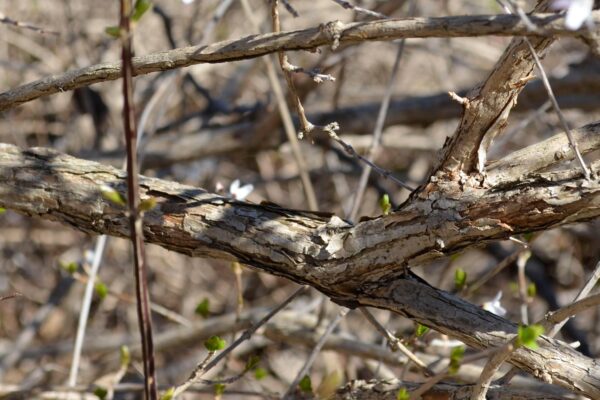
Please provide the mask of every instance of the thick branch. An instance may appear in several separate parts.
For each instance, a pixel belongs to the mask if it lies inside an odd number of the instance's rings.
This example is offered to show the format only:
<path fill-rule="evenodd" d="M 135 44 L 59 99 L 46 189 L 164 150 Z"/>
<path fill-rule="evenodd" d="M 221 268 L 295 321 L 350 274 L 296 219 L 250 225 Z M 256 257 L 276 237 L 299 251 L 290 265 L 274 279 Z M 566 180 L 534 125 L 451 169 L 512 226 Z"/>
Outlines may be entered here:
<path fill-rule="evenodd" d="M 517 332 L 515 325 L 478 307 L 407 276 L 404 267 L 446 254 L 484 240 L 504 238 L 509 235 L 592 218 L 600 215 L 600 181 L 582 181 L 578 170 L 537 175 L 517 184 L 489 189 L 444 181 L 429 183 L 399 210 L 385 217 L 365 221 L 353 226 L 334 216 L 238 202 L 191 187 L 155 179 L 140 177 L 141 197 L 154 196 L 158 206 L 145 214 L 144 231 L 147 241 L 185 254 L 238 260 L 258 269 L 313 286 L 339 302 L 351 306 L 366 305 L 392 310 L 459 339 L 476 348 L 497 347 Z M 110 185 L 124 193 L 124 171 L 42 149 L 23 150 L 3 144 L 0 148 L 0 205 L 24 213 L 57 220 L 82 230 L 125 237 L 129 234 L 125 209 L 104 199 L 100 192 L 100 185 Z M 600 366 L 558 341 L 543 338 L 537 351 L 521 348 L 514 352 L 509 362 L 539 377 L 591 397 L 600 397 Z"/>
<path fill-rule="evenodd" d="M 506 120 L 517 101 L 517 97 L 531 77 L 535 62 L 526 39 L 521 37 L 513 39 L 484 82 L 463 100 L 464 112 L 460 123 L 455 133 L 445 147 L 438 170 L 453 173 L 460 171 L 468 173 L 475 172 L 483 172 L 487 150 L 495 136 L 503 130 L 506 125 Z M 543 54 L 548 47 L 555 41 L 558 37 L 530 38 L 530 43 L 538 54 Z M 545 11 L 549 6 L 550 0 L 540 0 L 535 11 Z"/>
<path fill-rule="evenodd" d="M 338 21 L 312 28 L 302 30 L 249 36 L 235 40 L 230 40 L 208 45 L 186 47 L 133 58 L 134 76 L 174 69 L 202 63 L 218 63 L 253 58 L 280 51 L 301 50 L 312 50 L 321 46 L 337 43 L 358 43 L 366 41 L 392 40 L 402 38 L 453 37 L 466 37 L 496 35 L 503 36 L 550 35 L 574 36 L 582 33 L 568 30 L 564 26 L 564 17 L 556 14 L 542 14 L 529 17 L 540 29 L 540 33 L 530 32 L 518 17 L 509 15 L 490 15 L 429 18 L 413 18 L 343 24 Z M 105 81 L 115 80 L 121 76 L 120 63 L 108 62 L 68 72 L 59 76 L 52 76 L 41 79 L 0 94 L 0 111 L 8 109 L 40 97 Z M 600 13 L 594 12 L 593 17 L 597 27 L 600 22 Z"/>

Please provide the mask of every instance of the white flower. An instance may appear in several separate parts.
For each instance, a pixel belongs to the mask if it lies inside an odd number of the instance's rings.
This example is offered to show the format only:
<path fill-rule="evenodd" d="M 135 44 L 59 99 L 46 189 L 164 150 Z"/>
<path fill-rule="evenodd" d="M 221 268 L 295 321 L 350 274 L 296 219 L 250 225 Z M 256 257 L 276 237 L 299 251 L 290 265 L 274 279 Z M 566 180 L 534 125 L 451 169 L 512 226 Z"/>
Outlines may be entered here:
<path fill-rule="evenodd" d="M 181 0 L 183 3 L 187 5 L 192 3 L 193 2 L 195 1 L 193 0 Z"/>
<path fill-rule="evenodd" d="M 237 200 L 243 201 L 252 192 L 254 188 L 252 184 L 248 184 L 240 187 L 240 183 L 239 179 L 235 179 L 231 184 L 229 188 L 229 193 L 231 197 Z"/>
<path fill-rule="evenodd" d="M 506 315 L 506 309 L 503 308 L 500 302 L 500 301 L 502 297 L 502 291 L 499 291 L 495 297 L 491 301 L 483 303 L 483 309 L 484 309 L 492 313 L 502 317 Z"/>
<path fill-rule="evenodd" d="M 593 8 L 594 0 L 555 0 L 552 5 L 553 8 L 557 10 L 567 10 L 565 22 L 566 27 L 571 30 L 578 30 L 586 21 L 590 21 L 591 13 Z"/>

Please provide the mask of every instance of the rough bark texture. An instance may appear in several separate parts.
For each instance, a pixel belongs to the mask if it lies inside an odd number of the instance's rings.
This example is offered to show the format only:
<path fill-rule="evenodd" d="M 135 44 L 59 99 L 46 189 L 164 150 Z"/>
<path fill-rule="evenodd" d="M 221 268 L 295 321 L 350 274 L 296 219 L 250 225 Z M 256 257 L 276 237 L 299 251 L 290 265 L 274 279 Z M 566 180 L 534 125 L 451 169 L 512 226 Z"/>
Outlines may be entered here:
<path fill-rule="evenodd" d="M 238 260 L 260 270 L 311 285 L 341 304 L 352 306 L 366 305 L 391 310 L 459 339 L 476 348 L 499 347 L 516 333 L 516 325 L 454 296 L 429 286 L 407 271 L 407 267 L 448 254 L 482 241 L 500 239 L 516 233 L 543 229 L 567 223 L 586 220 L 600 215 L 600 181 L 583 181 L 578 170 L 533 174 L 492 187 L 470 176 L 458 181 L 441 181 L 434 177 L 393 214 L 352 225 L 333 215 L 290 210 L 271 205 L 258 205 L 234 201 L 196 188 L 150 178 L 140 177 L 142 199 L 152 195 L 158 205 L 144 216 L 144 231 L 147 241 L 188 255 Z M 125 193 L 125 173 L 120 170 L 43 149 L 20 150 L 13 146 L 3 144 L 0 148 L 0 205 L 23 213 L 61 221 L 84 231 L 127 237 L 128 225 L 125 209 L 102 198 L 100 187 L 105 184 Z M 559 341 L 543 338 L 537 351 L 519 347 L 511 356 L 509 362 L 542 379 L 594 398 L 600 397 L 600 365 Z"/>

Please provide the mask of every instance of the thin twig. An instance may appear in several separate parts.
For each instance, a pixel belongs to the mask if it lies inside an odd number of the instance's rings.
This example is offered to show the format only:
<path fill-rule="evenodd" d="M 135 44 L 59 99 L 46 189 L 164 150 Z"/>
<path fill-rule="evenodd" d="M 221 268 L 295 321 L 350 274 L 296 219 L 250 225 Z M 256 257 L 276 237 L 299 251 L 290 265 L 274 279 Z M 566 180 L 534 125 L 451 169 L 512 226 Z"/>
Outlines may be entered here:
<path fill-rule="evenodd" d="M 89 272 L 79 315 L 78 325 L 73 352 L 68 382 L 68 387 L 75 387 L 77 384 L 77 378 L 85 334 L 95 285 L 95 281 L 101 262 L 108 236 L 102 235 L 97 238 L 91 267 Z"/>
<path fill-rule="evenodd" d="M 309 287 L 305 285 L 299 288 L 285 300 L 249 328 L 243 332 L 241 336 L 229 346 L 220 353 L 211 361 L 202 367 L 201 374 L 198 374 L 198 378 L 215 366 L 224 358 L 242 343 L 250 338 L 259 328 L 265 324 L 275 315 L 306 290 Z"/>
<path fill-rule="evenodd" d="M 312 184 L 300 146 L 297 139 L 291 114 L 283 93 L 283 90 L 277 76 L 271 57 L 265 57 L 264 61 L 267 71 L 267 75 L 272 89 L 275 95 L 286 135 L 291 146 L 292 151 L 298 170 L 307 200 L 309 208 L 313 210 L 318 210 L 318 204 L 314 188 Z M 242 6 L 247 17 L 256 31 L 260 31 L 259 25 L 247 0 L 242 0 Z"/>
<path fill-rule="evenodd" d="M 34 31 L 38 33 L 45 34 L 59 35 L 58 31 L 47 30 L 43 28 L 38 27 L 32 24 L 11 19 L 1 12 L 0 13 L 0 23 L 12 25 L 17 27 L 24 28 Z"/>
<path fill-rule="evenodd" d="M 294 380 L 282 398 L 283 400 L 292 399 L 291 395 L 295 390 L 301 379 L 306 375 L 313 364 L 317 356 L 320 352 L 327 339 L 334 329 L 350 310 L 348 308 L 342 307 L 336 316 L 327 327 L 317 343 L 313 348 L 305 363 L 296 376 Z"/>
<path fill-rule="evenodd" d="M 433 376 L 434 374 L 423 361 L 422 361 L 409 349 L 391 332 L 382 325 L 377 320 L 367 308 L 361 306 L 360 311 L 366 318 L 385 338 L 391 351 L 395 351 L 399 350 L 401 352 L 424 372 L 425 376 Z"/>
<path fill-rule="evenodd" d="M 372 140 L 367 157 L 369 161 L 373 162 L 381 144 L 381 138 L 391 99 L 398 72 L 400 62 L 405 46 L 406 39 L 403 39 L 398 43 L 396 55 L 385 93 L 379 109 Z M 353 198 L 352 209 L 349 217 L 351 221 L 355 221 L 359 211 L 363 196 L 365 192 L 371 171 L 371 167 L 367 163 L 363 168 L 357 189 Z M 413 16 L 417 3 L 413 0 L 410 7 L 409 16 Z M 333 0 L 339 3 L 340 0 Z"/>
<path fill-rule="evenodd" d="M 332 0 L 336 3 L 346 9 L 350 9 L 359 14 L 363 14 L 372 17 L 380 19 L 385 19 L 389 18 L 387 15 L 358 6 L 352 4 L 348 1 L 344 0 Z"/>
<path fill-rule="evenodd" d="M 576 141 L 574 138 L 568 123 L 557 101 L 547 76 L 535 49 L 528 38 L 524 38 L 531 52 L 540 73 L 543 83 L 553 107 L 559 118 L 563 129 L 568 137 L 569 143 L 575 154 L 577 160 L 581 167 L 585 177 L 588 182 L 591 178 L 590 175 L 590 171 L 582 157 Z"/>
<path fill-rule="evenodd" d="M 147 282 L 147 268 L 144 251 L 144 241 L 140 208 L 140 199 L 138 187 L 137 142 L 135 113 L 133 104 L 132 65 L 132 33 L 130 28 L 131 0 L 120 0 L 120 36 L 122 48 L 123 95 L 124 105 L 123 117 L 127 152 L 127 185 L 128 193 L 127 200 L 129 212 L 129 232 L 133 248 L 134 269 L 135 275 L 138 322 L 141 336 L 145 387 L 145 399 L 150 400 L 156 400 L 158 397 L 156 380 L 151 318 L 149 302 L 149 294 Z"/>

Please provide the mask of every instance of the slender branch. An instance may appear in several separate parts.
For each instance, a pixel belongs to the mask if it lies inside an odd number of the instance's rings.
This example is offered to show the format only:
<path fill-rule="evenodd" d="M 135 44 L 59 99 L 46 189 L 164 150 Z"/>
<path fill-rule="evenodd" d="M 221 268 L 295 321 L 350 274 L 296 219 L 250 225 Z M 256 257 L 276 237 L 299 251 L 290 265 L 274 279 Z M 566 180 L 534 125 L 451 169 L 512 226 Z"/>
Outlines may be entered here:
<path fill-rule="evenodd" d="M 124 109 L 123 113 L 125 137 L 127 152 L 127 196 L 129 227 L 129 234 L 133 247 L 134 277 L 135 275 L 138 322 L 142 344 L 145 390 L 145 399 L 154 400 L 158 398 L 156 378 L 149 294 L 147 282 L 147 266 L 145 258 L 144 243 L 140 205 L 139 182 L 137 156 L 137 140 L 135 114 L 133 102 L 132 57 L 132 33 L 130 27 L 130 17 L 132 10 L 131 0 L 120 0 L 120 35 L 122 50 L 123 93 Z"/>
<path fill-rule="evenodd" d="M 526 35 L 537 36 L 541 35 L 574 36 L 580 35 L 582 31 L 572 31 L 564 27 L 564 17 L 556 14 L 541 14 L 536 16 L 530 16 L 530 20 L 540 28 L 540 32 L 530 32 L 518 17 L 507 15 L 490 15 L 426 18 L 413 18 L 344 24 L 337 23 L 333 32 L 330 25 L 321 26 L 295 31 L 257 35 L 205 45 L 186 47 L 133 58 L 133 74 L 137 76 L 159 71 L 174 69 L 202 63 L 220 63 L 258 57 L 280 51 L 309 50 L 336 43 L 353 44 L 369 41 L 386 41 L 404 38 L 449 37 L 467 37 L 497 35 L 503 36 Z M 96 83 L 119 79 L 121 75 L 121 63 L 107 62 L 68 72 L 62 75 L 43 78 L 0 94 L 0 111 L 11 108 L 40 97 L 78 88 Z M 600 23 L 600 12 L 596 11 L 592 15 L 592 19 L 598 27 Z"/>

